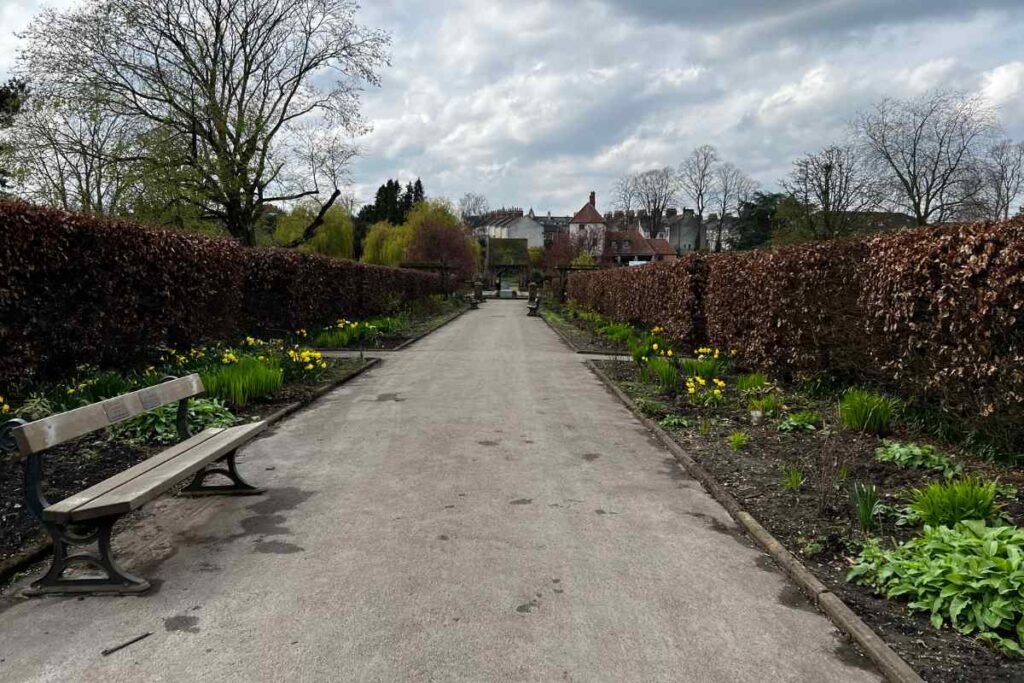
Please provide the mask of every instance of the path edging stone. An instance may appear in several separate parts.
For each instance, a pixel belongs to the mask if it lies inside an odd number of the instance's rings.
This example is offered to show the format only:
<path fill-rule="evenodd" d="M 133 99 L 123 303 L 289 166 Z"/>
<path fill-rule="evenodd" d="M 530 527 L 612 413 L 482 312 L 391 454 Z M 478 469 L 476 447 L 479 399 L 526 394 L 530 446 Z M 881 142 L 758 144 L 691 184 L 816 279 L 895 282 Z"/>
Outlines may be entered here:
<path fill-rule="evenodd" d="M 641 414 L 632 400 L 590 359 L 584 363 L 606 387 L 654 434 L 686 471 L 698 481 L 772 558 L 826 616 L 842 631 L 852 638 L 891 683 L 924 683 L 923 679 L 859 617 L 759 523 L 709 472 L 698 463 L 655 421 Z"/>
<path fill-rule="evenodd" d="M 364 365 L 317 389 L 308 399 L 289 404 L 276 411 L 263 419 L 269 428 L 300 409 L 311 404 L 330 391 L 362 374 L 381 363 L 381 358 L 370 358 Z M 8 583 L 14 576 L 28 568 L 45 557 L 52 547 L 52 541 L 44 540 L 17 553 L 0 564 L 0 588 Z"/>

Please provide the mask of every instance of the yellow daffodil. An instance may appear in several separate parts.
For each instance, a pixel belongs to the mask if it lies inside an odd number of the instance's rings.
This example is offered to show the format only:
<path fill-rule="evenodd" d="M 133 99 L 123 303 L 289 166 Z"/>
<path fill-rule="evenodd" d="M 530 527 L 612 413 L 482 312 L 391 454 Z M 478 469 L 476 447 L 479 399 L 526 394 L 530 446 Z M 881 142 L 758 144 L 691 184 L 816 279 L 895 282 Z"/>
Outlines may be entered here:
<path fill-rule="evenodd" d="M 667 352 L 667 356 L 671 357 L 673 356 L 673 352 L 670 348 Z"/>
<path fill-rule="evenodd" d="M 659 347 L 660 346 L 656 343 L 655 342 L 652 346 L 653 350 L 657 351 Z"/>

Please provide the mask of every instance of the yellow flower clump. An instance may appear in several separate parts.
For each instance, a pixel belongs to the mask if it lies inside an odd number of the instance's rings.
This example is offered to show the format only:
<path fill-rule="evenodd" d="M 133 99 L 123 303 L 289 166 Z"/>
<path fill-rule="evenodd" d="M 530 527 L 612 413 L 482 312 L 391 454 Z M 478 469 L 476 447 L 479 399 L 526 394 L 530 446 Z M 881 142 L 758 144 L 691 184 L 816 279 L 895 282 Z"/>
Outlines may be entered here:
<path fill-rule="evenodd" d="M 11 412 L 11 405 L 7 404 L 3 396 L 0 396 L 0 414 L 7 414 Z"/>

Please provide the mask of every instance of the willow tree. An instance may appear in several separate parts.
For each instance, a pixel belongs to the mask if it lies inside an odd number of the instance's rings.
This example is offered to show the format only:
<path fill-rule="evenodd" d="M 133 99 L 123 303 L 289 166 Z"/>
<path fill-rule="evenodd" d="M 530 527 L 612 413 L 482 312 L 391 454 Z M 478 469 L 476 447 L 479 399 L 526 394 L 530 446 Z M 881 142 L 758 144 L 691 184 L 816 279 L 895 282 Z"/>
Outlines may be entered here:
<path fill-rule="evenodd" d="M 254 244 L 256 220 L 265 204 L 328 195 L 324 210 L 338 195 L 338 188 L 330 186 L 337 160 L 330 135 L 323 150 L 308 150 L 310 124 L 323 130 L 357 132 L 364 128 L 359 114 L 359 93 L 364 84 L 378 85 L 378 70 L 387 63 L 388 35 L 356 23 L 357 3 L 345 0 L 89 0 L 68 10 L 45 9 L 26 30 L 20 68 L 42 95 L 58 96 L 68 100 L 86 96 L 109 111 L 157 131 L 166 142 L 159 158 L 189 201 L 245 244 Z M 351 155 L 341 150 L 343 161 Z"/>

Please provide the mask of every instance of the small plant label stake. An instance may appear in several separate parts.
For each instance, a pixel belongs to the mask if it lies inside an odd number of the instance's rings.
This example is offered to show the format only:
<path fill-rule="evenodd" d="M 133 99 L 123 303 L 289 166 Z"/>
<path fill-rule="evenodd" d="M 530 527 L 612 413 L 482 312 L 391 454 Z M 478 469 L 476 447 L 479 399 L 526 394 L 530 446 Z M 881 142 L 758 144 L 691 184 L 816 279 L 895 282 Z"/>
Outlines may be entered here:
<path fill-rule="evenodd" d="M 764 415 L 762 411 L 758 410 L 750 410 L 750 416 L 752 425 L 756 426 L 760 424 L 763 419 Z"/>

